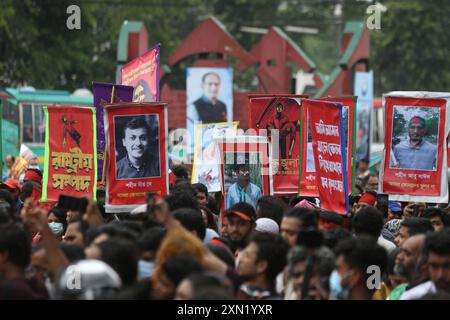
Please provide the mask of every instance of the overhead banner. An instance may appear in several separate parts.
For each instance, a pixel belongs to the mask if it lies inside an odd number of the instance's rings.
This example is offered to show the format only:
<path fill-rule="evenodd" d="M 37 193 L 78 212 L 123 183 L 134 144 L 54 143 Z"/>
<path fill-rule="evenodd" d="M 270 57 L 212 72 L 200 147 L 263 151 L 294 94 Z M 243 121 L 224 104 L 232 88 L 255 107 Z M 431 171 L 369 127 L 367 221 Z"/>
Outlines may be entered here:
<path fill-rule="evenodd" d="M 50 106 L 43 108 L 45 115 L 46 122 L 45 139 L 45 155 L 43 184 L 41 201 L 58 201 L 59 195 L 63 194 L 68 196 L 81 197 L 89 196 L 95 199 L 96 194 L 97 162 L 96 135 L 96 123 L 95 108 L 76 107 L 66 106 Z"/>
<path fill-rule="evenodd" d="M 301 99 L 307 97 L 302 95 L 249 95 L 249 127 L 255 130 L 255 134 L 262 136 L 266 136 L 270 139 L 272 154 L 273 194 L 278 196 L 298 194 L 299 190 L 300 151 L 301 129 Z"/>
<path fill-rule="evenodd" d="M 97 130 L 97 146 L 98 180 L 102 180 L 105 149 L 105 140 L 104 117 L 103 105 L 119 102 L 131 102 L 133 98 L 133 92 L 134 88 L 131 86 L 116 85 L 107 83 L 92 82 L 92 87 L 94 98 L 94 107 L 96 108 Z"/>
<path fill-rule="evenodd" d="M 145 104 L 133 103 L 126 104 L 114 104 L 105 106 L 105 122 L 107 153 L 106 201 L 105 208 L 107 213 L 129 212 L 138 206 L 146 203 L 146 194 L 151 191 L 161 196 L 168 194 L 168 161 L 166 152 L 167 148 L 167 104 L 161 103 L 149 103 Z"/>
<path fill-rule="evenodd" d="M 447 170 L 447 138 L 449 131 L 449 108 L 450 94 L 446 93 L 420 92 L 394 92 L 385 96 L 385 125 L 386 131 L 384 157 L 383 156 L 381 192 L 390 194 L 388 199 L 398 201 L 408 201 L 442 203 L 448 201 Z"/>
<path fill-rule="evenodd" d="M 221 191 L 220 178 L 220 164 L 216 157 L 216 144 L 214 143 L 214 139 L 236 135 L 237 129 L 239 122 L 224 122 L 220 123 L 202 124 L 196 126 L 196 140 L 194 152 L 194 160 L 192 168 L 191 183 L 201 183 L 205 185 L 209 192 L 216 192 Z"/>
<path fill-rule="evenodd" d="M 159 92 L 160 44 L 158 44 L 145 54 L 133 60 L 121 68 L 121 85 L 134 86 L 133 98 L 133 102 L 154 102 L 160 100 Z"/>
<path fill-rule="evenodd" d="M 342 113 L 343 108 L 341 104 L 314 100 L 304 100 L 303 105 L 307 112 L 310 123 L 312 143 L 316 173 L 316 181 L 320 199 L 320 205 L 322 209 L 329 210 L 337 213 L 344 214 L 349 213 L 346 155 L 343 114 Z"/>
<path fill-rule="evenodd" d="M 365 158 L 369 162 L 370 160 L 371 130 L 371 122 L 373 106 L 373 70 L 368 72 L 355 72 L 354 91 L 354 95 L 358 97 L 357 106 L 357 122 L 356 151 L 357 162 Z"/>

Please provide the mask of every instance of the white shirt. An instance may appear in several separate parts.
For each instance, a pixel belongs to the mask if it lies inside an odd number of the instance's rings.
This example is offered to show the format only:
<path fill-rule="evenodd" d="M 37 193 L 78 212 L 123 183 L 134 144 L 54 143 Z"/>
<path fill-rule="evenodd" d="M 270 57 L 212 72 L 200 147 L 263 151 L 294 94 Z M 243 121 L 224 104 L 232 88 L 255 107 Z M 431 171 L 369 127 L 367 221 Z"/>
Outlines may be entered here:
<path fill-rule="evenodd" d="M 380 235 L 377 241 L 377 244 L 381 246 L 389 253 L 395 249 L 396 247 L 396 245 L 390 241 L 385 239 L 382 235 Z"/>
<path fill-rule="evenodd" d="M 411 289 L 404 292 L 400 300 L 416 300 L 421 298 L 427 294 L 431 294 L 436 292 L 436 288 L 433 282 L 432 281 L 428 281 L 426 282 L 414 287 Z"/>

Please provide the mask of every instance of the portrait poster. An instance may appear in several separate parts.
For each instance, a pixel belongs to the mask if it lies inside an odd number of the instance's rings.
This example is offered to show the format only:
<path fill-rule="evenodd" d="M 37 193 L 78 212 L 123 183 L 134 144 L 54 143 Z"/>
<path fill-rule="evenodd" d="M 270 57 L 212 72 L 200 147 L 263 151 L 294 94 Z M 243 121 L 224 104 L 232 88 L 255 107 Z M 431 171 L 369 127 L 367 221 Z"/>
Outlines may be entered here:
<path fill-rule="evenodd" d="M 356 168 L 356 126 L 357 102 L 358 98 L 356 97 L 329 97 L 318 99 L 321 100 L 339 103 L 342 105 L 342 112 L 344 132 L 344 141 L 346 149 L 345 155 L 347 163 L 348 183 L 348 189 L 349 193 L 353 193 L 355 188 Z"/>
<path fill-rule="evenodd" d="M 97 130 L 97 146 L 98 180 L 102 180 L 105 149 L 105 140 L 104 117 L 103 106 L 107 104 L 121 102 L 131 102 L 133 98 L 133 92 L 134 88 L 131 86 L 118 85 L 107 83 L 92 82 L 92 88 L 94 99 L 94 107 L 96 108 Z"/>
<path fill-rule="evenodd" d="M 308 97 L 303 95 L 268 95 L 256 94 L 254 95 L 249 95 L 249 128 L 255 130 L 254 134 L 262 136 L 267 136 L 271 144 L 272 156 L 273 194 L 280 196 L 297 195 L 299 190 L 299 178 L 301 127 L 300 114 L 301 116 L 301 99 Z"/>
<path fill-rule="evenodd" d="M 447 202 L 448 187 L 447 182 L 447 137 L 449 132 L 448 117 L 448 109 L 450 98 L 450 94 L 445 94 L 425 92 L 395 92 L 384 97 L 385 101 L 385 126 L 386 130 L 385 145 L 381 176 L 382 177 L 381 192 L 388 193 L 390 200 L 399 201 L 431 202 L 436 203 Z"/>
<path fill-rule="evenodd" d="M 370 161 L 371 135 L 372 130 L 371 127 L 373 104 L 373 70 L 368 72 L 355 72 L 354 87 L 354 95 L 358 97 L 357 103 L 356 126 L 356 156 L 358 161 L 365 159 L 369 162 Z"/>
<path fill-rule="evenodd" d="M 165 196 L 168 192 L 168 163 L 166 151 L 167 147 L 167 105 L 163 103 L 130 103 L 126 104 L 113 104 L 105 106 L 105 123 L 107 150 L 106 213 L 129 212 L 138 206 L 146 203 L 146 193 L 153 192 L 160 196 Z"/>
<path fill-rule="evenodd" d="M 189 143 L 188 153 L 192 155 L 195 141 L 194 129 L 196 124 L 204 124 L 225 122 L 229 122 L 233 120 L 233 68 L 217 68 L 195 67 L 189 67 L 186 72 L 186 98 L 187 108 L 186 117 L 187 121 L 186 125 Z"/>
<path fill-rule="evenodd" d="M 195 126 L 196 139 L 194 153 L 194 160 L 192 168 L 191 183 L 201 183 L 205 185 L 209 192 L 216 192 L 221 191 L 220 176 L 220 164 L 216 157 L 216 150 L 217 146 L 214 141 L 216 138 L 224 137 L 235 136 L 239 122 L 221 122 L 223 123 L 200 124 Z"/>
<path fill-rule="evenodd" d="M 328 102 L 316 100 L 304 100 L 303 105 L 307 112 L 310 125 L 315 167 L 316 169 L 316 183 L 320 199 L 320 205 L 322 209 L 328 210 L 342 214 L 349 214 L 348 190 L 347 162 L 345 140 L 343 114 L 343 108 L 340 103 Z"/>
<path fill-rule="evenodd" d="M 271 194 L 271 185 L 270 172 L 271 168 L 270 155 L 270 145 L 266 137 L 254 136 L 237 136 L 215 139 L 218 146 L 217 151 L 217 157 L 220 161 L 221 171 L 221 181 L 223 201 L 222 208 L 224 210 L 239 202 L 247 202 L 256 209 L 257 202 L 262 196 Z"/>
<path fill-rule="evenodd" d="M 83 197 L 88 196 L 95 199 L 97 183 L 97 165 L 96 134 L 96 112 L 95 108 L 78 107 L 68 106 L 49 106 L 43 108 L 46 120 L 45 141 L 45 149 L 44 172 L 41 202 L 54 201 L 58 201 L 60 194 L 76 197 Z"/>
<path fill-rule="evenodd" d="M 131 61 L 121 68 L 121 85 L 134 86 L 133 98 L 133 102 L 155 102 L 160 101 L 159 85 L 160 69 L 160 45 L 159 43 L 143 55 Z"/>

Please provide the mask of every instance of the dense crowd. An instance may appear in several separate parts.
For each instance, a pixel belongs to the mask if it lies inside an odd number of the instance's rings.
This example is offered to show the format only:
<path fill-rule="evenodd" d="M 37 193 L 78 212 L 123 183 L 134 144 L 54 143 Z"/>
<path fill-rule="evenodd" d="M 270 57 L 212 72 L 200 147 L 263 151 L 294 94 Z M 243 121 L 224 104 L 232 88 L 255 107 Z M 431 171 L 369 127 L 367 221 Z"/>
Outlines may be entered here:
<path fill-rule="evenodd" d="M 58 203 L 46 204 L 38 202 L 42 189 L 42 172 L 37 168 L 29 168 L 18 181 L 8 178 L 8 164 L 3 174 L 4 181 L 0 186 L 0 300 L 7 299 L 250 299 L 255 300 L 274 299 L 297 300 L 359 299 L 376 300 L 446 299 L 450 298 L 450 220 L 448 204 L 377 202 L 378 174 L 370 172 L 366 161 L 361 161 L 357 168 L 356 195 L 350 196 L 351 216 L 321 210 L 315 198 L 262 196 L 255 207 L 240 201 L 222 212 L 218 195 L 209 193 L 203 184 L 189 184 L 187 170 L 181 166 L 171 168 L 176 177 L 166 197 L 148 195 L 148 203 L 130 212 L 107 214 L 104 210 L 105 190 L 99 186 L 95 202 L 91 198 L 84 211 L 68 210 Z M 6 164 L 11 163 L 7 156 Z"/>

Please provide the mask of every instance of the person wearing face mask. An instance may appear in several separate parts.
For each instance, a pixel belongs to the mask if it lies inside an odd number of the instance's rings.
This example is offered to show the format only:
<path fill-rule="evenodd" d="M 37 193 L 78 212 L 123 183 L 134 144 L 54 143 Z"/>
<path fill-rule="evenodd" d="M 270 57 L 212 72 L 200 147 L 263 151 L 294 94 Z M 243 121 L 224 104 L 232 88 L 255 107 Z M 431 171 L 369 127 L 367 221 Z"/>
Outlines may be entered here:
<path fill-rule="evenodd" d="M 139 237 L 138 242 L 138 246 L 140 253 L 138 265 L 138 279 L 146 279 L 150 278 L 153 274 L 155 267 L 155 262 L 158 250 L 163 239 L 166 234 L 166 230 L 164 228 L 157 226 L 159 227 L 153 227 L 143 232 L 143 234 Z"/>
<path fill-rule="evenodd" d="M 330 290 L 330 299 L 351 300 L 371 300 L 374 292 L 377 288 L 376 283 L 373 279 L 368 279 L 375 274 L 367 271 L 369 267 L 374 266 L 379 267 L 379 276 L 378 283 L 381 284 L 381 277 L 386 269 L 387 261 L 387 254 L 385 249 L 377 244 L 372 239 L 361 236 L 352 239 L 344 240 L 338 244 L 336 251 L 336 268 L 332 273 L 329 280 Z M 368 285 L 369 283 L 374 285 Z"/>
<path fill-rule="evenodd" d="M 57 236 L 59 240 L 61 240 L 66 230 L 67 226 L 67 220 L 66 222 L 67 214 L 67 210 L 59 207 L 53 207 L 48 213 L 48 224 L 53 233 Z M 33 245 L 40 243 L 42 237 L 40 233 L 34 235 L 32 242 Z"/>

